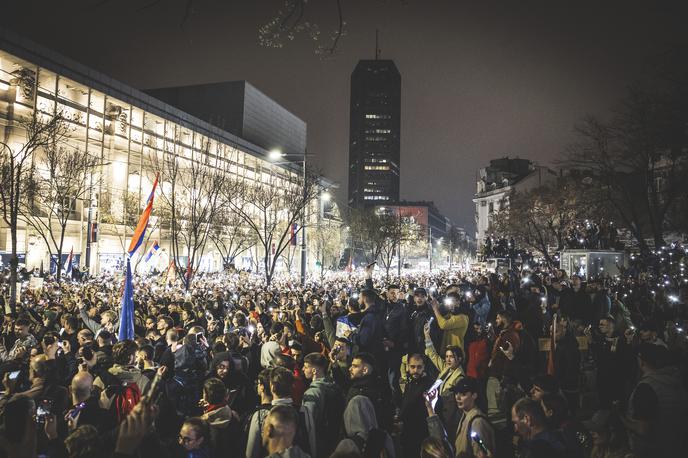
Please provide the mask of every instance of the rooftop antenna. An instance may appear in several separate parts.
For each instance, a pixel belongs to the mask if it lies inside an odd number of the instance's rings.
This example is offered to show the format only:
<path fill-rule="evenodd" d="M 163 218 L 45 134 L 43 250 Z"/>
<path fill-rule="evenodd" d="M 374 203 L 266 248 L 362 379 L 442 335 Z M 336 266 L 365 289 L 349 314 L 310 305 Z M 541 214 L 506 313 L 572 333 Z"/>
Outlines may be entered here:
<path fill-rule="evenodd" d="M 375 52 L 375 60 L 379 60 L 381 51 L 379 47 L 379 29 L 376 29 L 376 33 Z"/>

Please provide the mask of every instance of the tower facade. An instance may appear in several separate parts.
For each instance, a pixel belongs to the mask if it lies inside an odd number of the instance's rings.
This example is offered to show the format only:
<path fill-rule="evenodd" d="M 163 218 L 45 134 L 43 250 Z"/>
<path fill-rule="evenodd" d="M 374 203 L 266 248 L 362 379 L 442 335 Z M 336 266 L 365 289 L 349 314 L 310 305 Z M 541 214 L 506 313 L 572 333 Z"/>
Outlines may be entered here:
<path fill-rule="evenodd" d="M 401 76 L 393 60 L 360 60 L 351 76 L 350 122 L 349 175 L 348 200 L 350 206 L 357 208 L 395 202 L 399 202 L 400 178 L 400 136 Z"/>

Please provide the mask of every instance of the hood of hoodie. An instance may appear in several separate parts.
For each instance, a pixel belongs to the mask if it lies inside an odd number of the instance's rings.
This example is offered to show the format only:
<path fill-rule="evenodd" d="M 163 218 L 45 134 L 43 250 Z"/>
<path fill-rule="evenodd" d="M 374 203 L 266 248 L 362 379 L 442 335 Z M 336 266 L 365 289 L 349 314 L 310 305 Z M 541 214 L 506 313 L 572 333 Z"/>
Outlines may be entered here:
<path fill-rule="evenodd" d="M 110 374 L 114 375 L 116 377 L 121 381 L 134 382 L 138 382 L 143 376 L 141 372 L 138 368 L 129 366 L 123 366 L 116 364 L 109 369 Z"/>
<path fill-rule="evenodd" d="M 350 400 L 343 414 L 344 425 L 347 437 L 353 437 L 357 435 L 366 438 L 370 430 L 378 427 L 374 406 L 369 398 L 361 395 L 357 395 Z"/>
<path fill-rule="evenodd" d="M 230 352 L 220 352 L 215 355 L 212 360 L 210 367 L 210 373 L 213 377 L 217 377 L 216 373 L 217 367 L 221 362 L 226 361 L 230 363 L 230 374 L 233 368 L 234 362 L 233 358 Z"/>
<path fill-rule="evenodd" d="M 231 409 L 226 405 L 222 407 L 206 413 L 201 417 L 209 423 L 211 427 L 219 428 L 221 429 L 227 427 L 231 422 L 233 417 Z"/>
<path fill-rule="evenodd" d="M 273 341 L 269 341 L 262 345 L 260 356 L 261 366 L 264 368 L 268 368 L 274 366 L 274 360 L 277 355 L 282 352 L 279 343 Z"/>

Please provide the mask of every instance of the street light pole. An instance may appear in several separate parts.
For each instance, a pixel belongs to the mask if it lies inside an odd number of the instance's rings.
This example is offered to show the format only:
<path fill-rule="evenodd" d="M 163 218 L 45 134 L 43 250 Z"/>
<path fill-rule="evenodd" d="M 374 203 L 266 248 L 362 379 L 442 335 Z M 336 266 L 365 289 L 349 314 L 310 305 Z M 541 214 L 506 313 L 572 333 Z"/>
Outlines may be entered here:
<path fill-rule="evenodd" d="M 432 264 L 433 252 L 432 233 L 432 228 L 433 227 L 429 226 L 429 271 L 432 272 Z"/>
<path fill-rule="evenodd" d="M 301 273 L 300 280 L 301 286 L 305 286 L 306 278 L 307 255 L 306 234 L 306 214 L 309 202 L 306 202 L 307 196 L 307 166 L 306 161 L 307 153 L 304 151 L 303 164 L 303 197 L 305 204 L 302 214 L 302 235 L 301 258 Z"/>

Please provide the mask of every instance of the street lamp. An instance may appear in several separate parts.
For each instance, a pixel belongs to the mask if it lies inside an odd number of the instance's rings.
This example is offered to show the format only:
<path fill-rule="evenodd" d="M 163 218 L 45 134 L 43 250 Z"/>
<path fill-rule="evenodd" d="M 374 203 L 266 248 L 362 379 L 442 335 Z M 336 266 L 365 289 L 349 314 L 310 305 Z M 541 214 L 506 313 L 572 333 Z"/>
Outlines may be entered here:
<path fill-rule="evenodd" d="M 307 256 L 306 233 L 306 212 L 307 202 L 304 206 L 302 213 L 301 228 L 302 233 L 301 256 L 301 275 L 300 282 L 303 287 L 305 285 L 306 275 Z M 304 151 L 302 160 L 303 166 L 302 170 L 303 176 L 303 198 L 306 199 L 307 195 L 307 152 Z M 273 149 L 268 154 L 268 158 L 273 161 L 290 156 L 277 149 Z"/>

